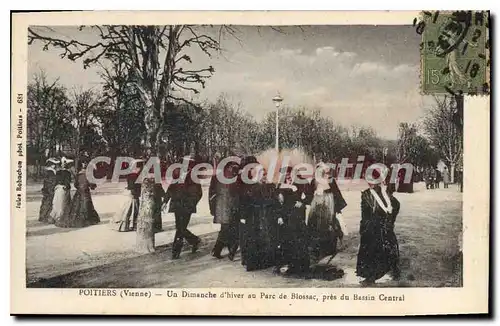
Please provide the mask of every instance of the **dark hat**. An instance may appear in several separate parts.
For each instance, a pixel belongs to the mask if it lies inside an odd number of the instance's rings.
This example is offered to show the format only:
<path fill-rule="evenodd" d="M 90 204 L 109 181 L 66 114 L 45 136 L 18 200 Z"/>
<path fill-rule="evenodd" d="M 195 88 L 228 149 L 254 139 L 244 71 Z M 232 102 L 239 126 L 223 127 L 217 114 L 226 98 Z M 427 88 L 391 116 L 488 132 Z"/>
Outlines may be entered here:
<path fill-rule="evenodd" d="M 244 168 L 246 165 L 253 164 L 257 164 L 259 163 L 256 157 L 254 156 L 247 156 L 242 158 L 240 165 L 240 168 Z"/>

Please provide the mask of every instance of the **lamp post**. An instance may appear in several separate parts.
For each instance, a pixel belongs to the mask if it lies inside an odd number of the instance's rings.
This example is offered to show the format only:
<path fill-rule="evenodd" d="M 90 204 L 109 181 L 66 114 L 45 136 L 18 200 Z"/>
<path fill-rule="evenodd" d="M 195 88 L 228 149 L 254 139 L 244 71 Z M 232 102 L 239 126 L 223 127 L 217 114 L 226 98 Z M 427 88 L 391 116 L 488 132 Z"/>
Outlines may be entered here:
<path fill-rule="evenodd" d="M 389 148 L 385 147 L 383 149 L 383 164 L 386 165 L 386 158 L 388 153 L 388 149 Z"/>
<path fill-rule="evenodd" d="M 275 142 L 275 146 L 276 152 L 279 152 L 279 108 L 283 100 L 278 91 L 278 94 L 271 100 L 275 103 L 276 109 L 276 133 L 275 138 L 276 136 Z"/>

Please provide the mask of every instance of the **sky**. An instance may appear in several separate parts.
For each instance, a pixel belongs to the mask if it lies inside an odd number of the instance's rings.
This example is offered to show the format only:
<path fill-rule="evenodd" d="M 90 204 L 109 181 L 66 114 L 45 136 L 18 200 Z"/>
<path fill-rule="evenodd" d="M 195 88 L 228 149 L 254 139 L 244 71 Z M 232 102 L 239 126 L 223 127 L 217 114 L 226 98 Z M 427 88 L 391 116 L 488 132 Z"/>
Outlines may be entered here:
<path fill-rule="evenodd" d="M 280 32 L 268 27 L 238 26 L 236 37 L 223 34 L 222 41 L 223 53 L 210 58 L 194 48 L 189 50 L 195 67 L 215 67 L 215 73 L 195 99 L 214 101 L 222 94 L 231 102 L 259 119 L 275 109 L 272 98 L 279 92 L 284 99 L 283 105 L 290 107 L 304 107 L 310 110 L 319 109 L 323 115 L 331 117 L 336 123 L 346 126 L 354 125 L 371 127 L 383 138 L 396 139 L 399 122 L 415 122 L 422 117 L 431 99 L 420 94 L 419 61 L 419 46 L 421 39 L 412 26 L 364 26 L 295 26 L 281 27 Z M 44 51 L 40 42 L 29 46 L 28 59 L 28 69 L 29 79 L 42 68 L 50 79 L 59 78 L 60 82 L 68 88 L 88 88 L 101 86 L 97 67 L 84 69 L 81 61 L 73 62 L 60 58 L 60 49 Z M 36 27 L 47 35 L 68 39 L 75 38 L 89 42 L 99 40 L 93 31 L 79 31 L 76 27 L 58 26 L 54 27 Z M 213 33 L 213 29 L 207 29 L 208 33 Z"/>

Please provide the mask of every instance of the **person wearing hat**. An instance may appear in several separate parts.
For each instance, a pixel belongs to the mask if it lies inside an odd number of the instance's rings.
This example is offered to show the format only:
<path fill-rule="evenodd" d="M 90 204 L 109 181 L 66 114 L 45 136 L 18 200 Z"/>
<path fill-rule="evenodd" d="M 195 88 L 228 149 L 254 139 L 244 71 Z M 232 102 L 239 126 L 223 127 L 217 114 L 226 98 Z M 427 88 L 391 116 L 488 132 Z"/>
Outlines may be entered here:
<path fill-rule="evenodd" d="M 96 188 L 96 185 L 89 182 L 86 175 L 87 171 L 88 162 L 82 159 L 79 164 L 79 168 L 74 185 L 76 189 L 76 191 L 72 199 L 69 214 L 67 214 L 56 222 L 56 226 L 67 228 L 83 227 L 90 225 L 98 224 L 100 220 L 99 216 L 94 207 L 92 200 L 90 191 Z"/>
<path fill-rule="evenodd" d="M 184 157 L 182 161 L 187 161 L 188 168 L 185 174 L 180 171 L 175 173 L 175 177 L 180 176 L 180 182 L 170 184 L 165 194 L 164 201 L 164 206 L 170 202 L 169 208 L 169 212 L 175 214 L 175 219 L 176 231 L 174 241 L 172 248 L 172 259 L 178 259 L 183 248 L 184 238 L 192 247 L 192 252 L 195 253 L 198 249 L 201 242 L 200 238 L 187 229 L 192 214 L 197 212 L 196 208 L 198 203 L 202 197 L 202 191 L 201 184 L 194 182 L 191 177 L 191 171 L 195 164 L 195 160 L 190 157 Z"/>
<path fill-rule="evenodd" d="M 41 190 L 43 195 L 39 213 L 39 221 L 46 223 L 51 220 L 50 215 L 52 208 L 54 195 L 56 184 L 56 178 L 57 168 L 60 163 L 60 161 L 54 158 L 49 158 L 46 162 L 46 166 L 44 176 L 43 186 Z"/>
<path fill-rule="evenodd" d="M 209 201 L 210 211 L 214 219 L 214 223 L 222 225 L 216 242 L 212 251 L 212 255 L 218 259 L 222 259 L 221 252 L 226 246 L 229 251 L 229 259 L 233 260 L 238 248 L 238 226 L 239 222 L 238 215 L 239 202 L 238 189 L 238 182 L 231 182 L 227 184 L 220 181 L 217 173 L 212 176 L 209 189 Z M 239 166 L 234 162 L 224 165 L 222 173 L 226 179 L 232 179 L 238 177 Z"/>
<path fill-rule="evenodd" d="M 372 284 L 389 272 L 392 274 L 393 279 L 397 280 L 400 276 L 399 261 L 399 250 L 397 238 L 394 229 L 396 218 L 400 209 L 400 202 L 394 197 L 392 193 L 387 191 L 385 184 L 379 184 L 380 172 L 377 170 L 373 170 L 372 176 L 366 176 L 369 187 L 361 193 L 361 208 L 360 241 L 356 271 L 357 276 L 364 278 L 363 282 L 366 286 Z"/>
<path fill-rule="evenodd" d="M 121 232 L 127 232 L 136 230 L 139 207 L 141 191 L 141 182 L 136 182 L 141 172 L 144 160 L 138 159 L 132 162 L 134 169 L 131 173 L 127 175 L 127 186 L 125 192 L 126 199 L 123 206 L 121 208 L 115 215 L 111 221 L 111 227 L 115 230 Z"/>
<path fill-rule="evenodd" d="M 56 227 L 60 221 L 66 219 L 68 216 L 71 201 L 71 197 L 70 193 L 72 176 L 71 172 L 69 169 L 69 165 L 74 161 L 63 156 L 60 161 L 62 166 L 57 170 L 56 175 L 56 185 L 55 187 L 52 208 L 50 215 L 50 222 L 56 224 Z"/>

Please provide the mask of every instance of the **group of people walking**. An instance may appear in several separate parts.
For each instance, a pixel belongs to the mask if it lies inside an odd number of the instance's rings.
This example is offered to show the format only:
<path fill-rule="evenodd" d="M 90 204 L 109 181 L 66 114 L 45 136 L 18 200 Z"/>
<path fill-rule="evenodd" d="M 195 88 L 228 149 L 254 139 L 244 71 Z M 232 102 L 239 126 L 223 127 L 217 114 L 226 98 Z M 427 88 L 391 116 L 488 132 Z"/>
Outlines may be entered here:
<path fill-rule="evenodd" d="M 234 178 L 235 182 L 224 183 L 214 175 L 211 179 L 208 194 L 209 209 L 215 223 L 220 224 L 221 228 L 212 251 L 212 257 L 223 259 L 222 250 L 228 248 L 228 258 L 233 261 L 239 248 L 241 255 L 241 263 L 249 272 L 274 267 L 274 273 L 307 277 L 312 275 L 315 263 L 329 256 L 334 257 L 348 232 L 342 217 L 342 211 L 347 204 L 333 176 L 333 170 L 321 162 L 317 167 L 322 170 L 322 178 L 299 181 L 300 175 L 292 176 L 292 167 L 287 167 L 284 172 L 285 178 L 277 183 L 268 181 L 265 169 L 256 183 L 245 183 L 243 173 L 249 172 L 248 180 L 255 177 L 256 169 L 244 169 L 250 164 L 259 163 L 254 156 L 247 156 L 239 163 L 226 164 L 221 172 L 226 179 Z M 390 271 L 395 279 L 399 277 L 399 250 L 394 228 L 400 205 L 390 189 L 380 184 L 369 184 L 369 188 L 361 193 L 360 244 L 356 269 L 357 275 L 364 278 L 366 283 L 372 283 Z M 75 181 L 76 193 L 70 201 L 71 174 L 67 166 L 68 161 L 51 159 L 43 189 L 44 196 L 40 213 L 40 220 L 52 222 L 61 227 L 75 227 L 99 223 L 99 217 L 93 206 L 90 191 L 96 187 L 88 182 L 85 174 L 86 164 L 82 161 Z M 187 171 L 177 173 L 186 173 L 180 177 L 184 182 L 170 184 L 165 192 L 161 184 L 155 184 L 153 194 L 155 198 L 153 208 L 154 232 L 162 231 L 161 213 L 163 206 L 169 204 L 169 212 L 174 213 L 176 230 L 172 250 L 172 259 L 179 259 L 185 240 L 191 247 L 191 251 L 196 253 L 202 240 L 188 229 L 191 217 L 202 197 L 201 184 L 191 179 L 191 171 L 196 164 L 190 157 Z M 136 230 L 142 185 L 136 181 L 141 172 L 140 161 L 135 161 L 137 169 L 127 176 L 127 200 L 110 222 L 115 230 L 123 232 Z"/>
<path fill-rule="evenodd" d="M 291 167 L 286 168 L 284 181 L 277 184 L 269 182 L 266 173 L 262 174 L 259 182 L 250 184 L 242 182 L 242 173 L 247 164 L 257 163 L 256 157 L 247 157 L 239 164 L 226 165 L 223 173 L 226 178 L 236 178 L 236 183 L 224 184 L 213 176 L 209 190 L 209 198 L 210 210 L 215 222 L 222 225 L 212 253 L 215 258 L 222 259 L 221 253 L 223 248 L 228 248 L 228 258 L 233 261 L 239 246 L 241 254 L 241 263 L 249 271 L 264 269 L 274 266 L 274 273 L 309 277 L 313 275 L 315 263 L 328 256 L 335 256 L 347 230 L 342 217 L 342 211 L 347 205 L 335 180 L 332 176 L 333 171 L 323 164 L 316 166 L 322 169 L 323 177 L 304 183 L 293 179 Z M 360 228 L 361 240 L 356 268 L 358 276 L 363 277 L 365 283 L 372 283 L 389 272 L 397 279 L 400 275 L 399 264 L 399 248 L 394 229 L 395 219 L 399 212 L 399 202 L 385 186 L 370 183 L 370 188 L 363 192 L 361 198 L 361 224 Z M 306 206 L 310 206 L 309 212 L 306 216 Z"/>
<path fill-rule="evenodd" d="M 195 182 L 190 178 L 190 173 L 195 164 L 193 158 L 188 158 L 188 170 L 184 172 L 187 175 L 179 175 L 179 170 L 174 171 L 174 178 L 182 178 L 184 182 L 170 184 L 166 191 L 160 183 L 155 183 L 153 190 L 153 227 L 153 232 L 160 232 L 162 229 L 162 219 L 161 215 L 163 207 L 169 204 L 169 213 L 174 213 L 176 230 L 172 251 L 173 259 L 179 259 L 185 240 L 192 246 L 192 252 L 196 252 L 201 242 L 201 239 L 188 230 L 188 227 L 192 214 L 196 213 L 197 206 L 202 197 L 202 191 L 201 184 Z M 127 177 L 126 200 L 123 205 L 117 212 L 111 221 L 112 228 L 120 232 L 135 231 L 137 227 L 137 222 L 139 211 L 140 199 L 142 186 L 141 182 L 136 182 L 142 171 L 144 160 L 136 160 L 133 164 L 136 168 Z"/>
<path fill-rule="evenodd" d="M 46 162 L 46 166 L 43 186 L 42 191 L 42 202 L 39 214 L 39 221 L 45 223 L 54 224 L 59 227 L 68 228 L 81 227 L 96 224 L 100 222 L 100 218 L 93 205 L 90 190 L 95 188 L 95 184 L 89 183 L 86 177 L 86 170 L 87 164 L 84 160 L 79 162 L 79 167 L 76 174 L 71 168 L 73 161 L 64 156 L 60 158 L 49 158 Z M 71 198 L 71 186 L 73 180 L 76 191 Z"/>
<path fill-rule="evenodd" d="M 443 181 L 444 188 L 448 188 L 448 186 L 450 182 L 450 175 L 447 167 L 445 166 L 442 172 L 438 169 L 431 167 L 428 168 L 424 170 L 424 180 L 426 185 L 426 189 L 439 189 L 441 181 L 442 183 Z"/>

